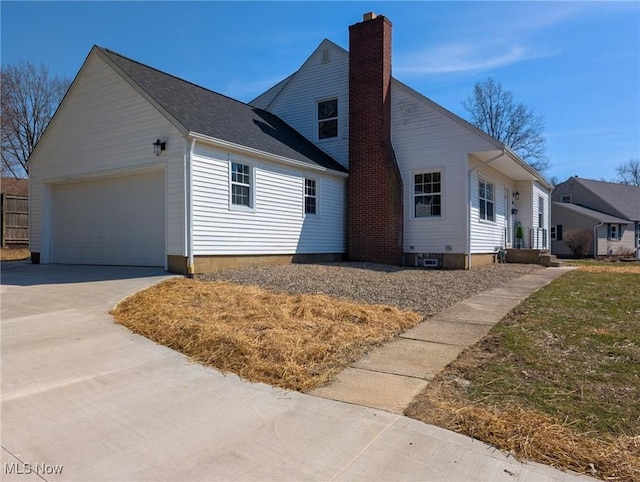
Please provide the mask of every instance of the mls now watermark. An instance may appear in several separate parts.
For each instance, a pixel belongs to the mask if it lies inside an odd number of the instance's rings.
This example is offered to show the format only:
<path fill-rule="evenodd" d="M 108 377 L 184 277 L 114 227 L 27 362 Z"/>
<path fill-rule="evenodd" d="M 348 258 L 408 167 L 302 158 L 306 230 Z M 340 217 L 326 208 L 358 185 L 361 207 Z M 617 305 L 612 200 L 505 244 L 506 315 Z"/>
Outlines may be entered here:
<path fill-rule="evenodd" d="M 10 463 L 4 463 L 4 474 L 9 475 L 26 475 L 30 474 L 45 475 L 61 475 L 63 470 L 63 465 L 55 465 L 43 463 L 37 463 L 33 464 L 29 463 L 14 462 Z"/>

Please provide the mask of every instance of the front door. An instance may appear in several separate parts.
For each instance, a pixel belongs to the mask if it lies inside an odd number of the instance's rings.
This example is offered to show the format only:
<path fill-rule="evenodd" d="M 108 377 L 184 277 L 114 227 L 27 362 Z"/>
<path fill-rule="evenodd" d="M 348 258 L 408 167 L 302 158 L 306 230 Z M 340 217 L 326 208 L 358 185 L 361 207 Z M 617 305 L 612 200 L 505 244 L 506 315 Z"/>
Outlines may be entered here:
<path fill-rule="evenodd" d="M 511 247 L 512 245 L 513 226 L 511 206 L 511 200 L 510 191 L 505 187 L 504 194 L 505 218 L 505 247 Z"/>

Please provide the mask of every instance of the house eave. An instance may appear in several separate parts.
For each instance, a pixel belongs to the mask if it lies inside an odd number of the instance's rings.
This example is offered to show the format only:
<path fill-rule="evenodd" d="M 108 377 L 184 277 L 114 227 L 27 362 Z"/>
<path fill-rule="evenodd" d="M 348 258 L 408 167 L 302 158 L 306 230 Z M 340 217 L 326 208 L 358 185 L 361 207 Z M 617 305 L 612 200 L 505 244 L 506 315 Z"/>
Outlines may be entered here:
<path fill-rule="evenodd" d="M 537 182 L 549 191 L 553 188 L 544 178 L 541 174 L 521 159 L 512 151 L 504 145 L 500 145 L 500 149 L 486 151 L 472 152 L 468 155 L 480 163 L 486 163 L 494 169 L 506 175 L 515 181 L 526 181 Z"/>
<path fill-rule="evenodd" d="M 238 144 L 221 139 L 191 131 L 188 133 L 188 137 L 205 143 L 209 145 L 218 147 L 244 155 L 253 157 L 257 157 L 264 160 L 297 167 L 307 170 L 318 171 L 326 173 L 337 177 L 348 178 L 348 173 L 338 171 L 321 166 L 316 164 L 312 164 L 296 160 L 257 149 Z"/>

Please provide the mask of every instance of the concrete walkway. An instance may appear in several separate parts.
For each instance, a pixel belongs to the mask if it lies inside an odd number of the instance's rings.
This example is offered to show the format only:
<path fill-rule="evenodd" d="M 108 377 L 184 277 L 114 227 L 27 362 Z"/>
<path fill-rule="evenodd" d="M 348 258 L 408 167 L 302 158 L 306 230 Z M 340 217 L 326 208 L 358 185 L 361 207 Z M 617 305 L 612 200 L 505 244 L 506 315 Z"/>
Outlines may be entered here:
<path fill-rule="evenodd" d="M 2 263 L 1 332 L 1 480 L 6 481 L 203 481 L 207 480 L 314 481 L 400 480 L 445 481 L 566 481 L 593 480 L 534 463 L 523 464 L 478 441 L 389 412 L 245 382 L 236 377 L 189 362 L 183 355 L 136 335 L 114 323 L 107 311 L 129 294 L 167 278 L 160 270 L 137 268 L 61 266 Z"/>
<path fill-rule="evenodd" d="M 574 268 L 566 267 L 540 269 L 508 283 L 508 285 L 483 292 L 452 306 L 401 335 L 399 339 L 374 350 L 337 376 L 332 384 L 315 389 L 312 394 L 322 397 L 402 414 L 417 394 L 423 390 L 434 376 L 455 359 L 466 348 L 485 336 L 493 325 L 499 321 L 523 300 L 542 287 Z"/>

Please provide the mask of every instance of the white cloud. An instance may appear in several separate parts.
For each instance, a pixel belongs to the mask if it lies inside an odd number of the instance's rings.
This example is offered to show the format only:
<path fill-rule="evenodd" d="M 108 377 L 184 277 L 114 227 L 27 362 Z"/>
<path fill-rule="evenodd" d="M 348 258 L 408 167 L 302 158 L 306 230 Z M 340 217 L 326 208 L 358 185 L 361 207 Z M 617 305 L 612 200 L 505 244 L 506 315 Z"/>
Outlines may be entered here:
<path fill-rule="evenodd" d="M 398 59 L 394 67 L 394 72 L 408 75 L 413 74 L 423 75 L 428 74 L 472 73 L 492 70 L 519 62 L 535 58 L 550 56 L 552 53 L 536 52 L 524 46 L 516 44 L 507 45 L 503 43 L 491 42 L 486 44 L 474 43 L 459 43 L 443 44 L 428 48 L 424 51 L 406 55 Z"/>

